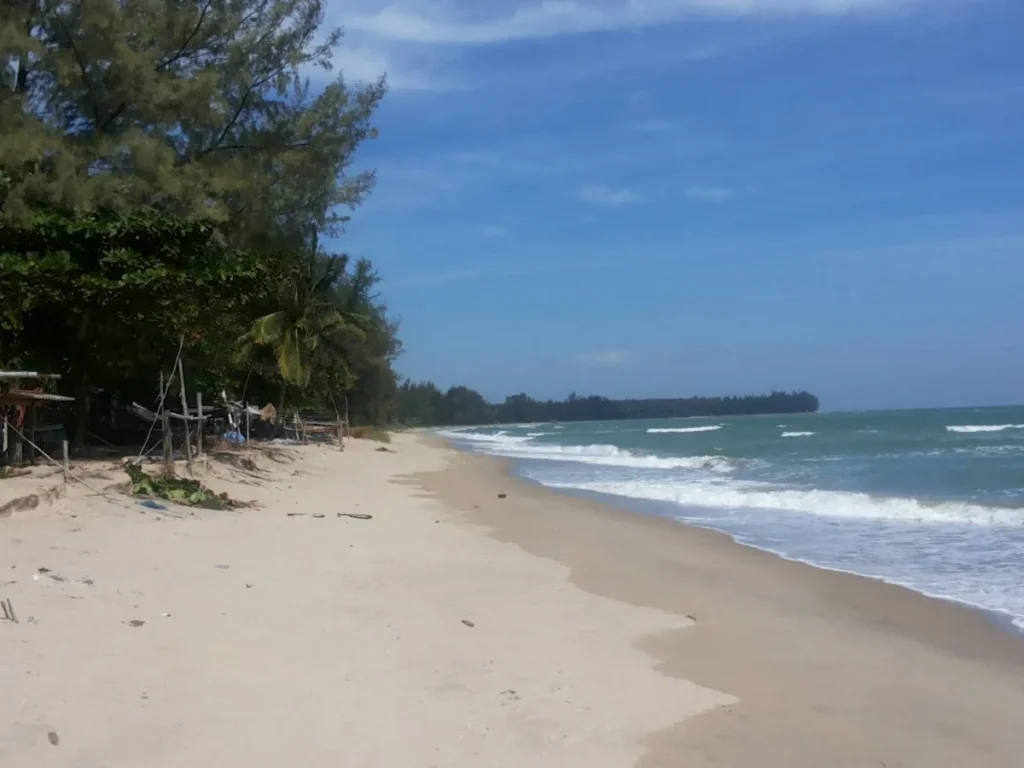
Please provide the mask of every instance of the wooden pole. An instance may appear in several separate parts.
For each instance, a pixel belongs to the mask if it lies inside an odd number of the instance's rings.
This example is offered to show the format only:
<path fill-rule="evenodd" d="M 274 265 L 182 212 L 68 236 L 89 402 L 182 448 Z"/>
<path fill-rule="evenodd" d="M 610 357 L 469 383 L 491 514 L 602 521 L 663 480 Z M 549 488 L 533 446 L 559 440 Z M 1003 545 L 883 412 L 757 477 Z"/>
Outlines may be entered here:
<path fill-rule="evenodd" d="M 337 430 L 339 445 L 339 450 L 343 452 L 344 450 L 344 430 L 343 423 L 339 416 L 337 424 Z"/>
<path fill-rule="evenodd" d="M 201 419 L 197 424 L 197 456 L 200 457 L 203 455 L 203 430 L 205 423 L 203 417 L 202 394 L 198 390 L 196 394 L 197 414 Z"/>
<path fill-rule="evenodd" d="M 29 421 L 29 433 L 28 460 L 34 464 L 36 459 L 36 451 L 34 446 L 38 444 L 36 433 L 37 404 L 34 400 L 25 412 Z"/>
<path fill-rule="evenodd" d="M 244 403 L 245 413 L 245 426 L 246 424 L 245 433 L 246 443 L 248 444 L 251 440 L 251 430 L 250 413 L 247 402 Z"/>
<path fill-rule="evenodd" d="M 168 411 L 165 408 L 161 410 L 161 426 L 162 432 L 164 469 L 166 477 L 171 478 L 175 478 L 175 471 L 173 457 L 172 435 Z"/>
<path fill-rule="evenodd" d="M 67 483 L 69 478 L 69 449 L 68 442 L 66 439 L 62 441 L 62 450 L 63 468 L 64 482 Z"/>
<path fill-rule="evenodd" d="M 188 418 L 189 412 L 187 402 L 183 365 L 179 357 L 178 365 L 178 369 L 180 385 L 180 399 L 184 418 L 183 422 L 184 438 L 184 447 L 188 472 L 192 475 L 193 469 L 193 461 Z"/>

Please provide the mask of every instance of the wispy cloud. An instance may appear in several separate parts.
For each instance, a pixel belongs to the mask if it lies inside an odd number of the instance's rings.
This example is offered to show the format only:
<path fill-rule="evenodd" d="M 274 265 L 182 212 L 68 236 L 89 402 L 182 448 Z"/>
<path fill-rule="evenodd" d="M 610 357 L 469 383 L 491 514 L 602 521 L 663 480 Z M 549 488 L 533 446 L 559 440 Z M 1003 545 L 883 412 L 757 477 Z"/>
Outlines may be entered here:
<path fill-rule="evenodd" d="M 691 200 L 708 203 L 719 203 L 726 202 L 735 198 L 737 194 L 736 190 L 725 187 L 707 186 L 692 186 L 685 190 L 686 197 Z"/>
<path fill-rule="evenodd" d="M 577 362 L 585 365 L 598 366 L 614 366 L 623 365 L 629 362 L 631 358 L 631 354 L 628 350 L 616 349 L 611 349 L 593 352 L 584 353 L 577 356 Z"/>
<path fill-rule="evenodd" d="M 614 207 L 642 202 L 642 197 L 630 189 L 617 189 L 598 184 L 586 184 L 581 187 L 578 194 L 580 199 L 591 204 Z"/>
<path fill-rule="evenodd" d="M 353 15 L 346 23 L 347 28 L 389 39 L 420 43 L 476 45 L 506 41 L 649 27 L 697 16 L 801 16 L 805 15 L 828 16 L 875 12 L 914 3 L 918 0 L 537 0 L 515 4 L 497 2 L 487 3 L 486 7 L 499 9 L 489 16 L 478 13 L 445 14 L 437 8 L 452 9 L 452 4 L 432 4 L 429 14 L 422 11 L 422 5 L 408 1 L 404 4 L 390 4 L 374 12 Z"/>

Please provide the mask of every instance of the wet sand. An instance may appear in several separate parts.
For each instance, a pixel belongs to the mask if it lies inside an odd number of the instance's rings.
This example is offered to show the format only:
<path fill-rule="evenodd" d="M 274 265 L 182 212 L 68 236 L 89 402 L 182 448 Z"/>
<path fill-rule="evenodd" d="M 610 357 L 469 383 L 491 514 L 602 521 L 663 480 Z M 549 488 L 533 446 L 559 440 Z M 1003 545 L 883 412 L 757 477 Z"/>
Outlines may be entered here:
<path fill-rule="evenodd" d="M 819 569 L 739 545 L 721 534 L 555 492 L 508 474 L 507 462 L 492 457 L 464 453 L 443 472 L 418 476 L 415 482 L 448 505 L 464 511 L 464 524 L 485 526 L 493 537 L 569 566 L 573 585 L 634 605 L 662 609 L 695 619 L 695 627 L 638 638 L 636 644 L 657 658 L 659 671 L 735 696 L 740 701 L 650 735 L 640 765 L 653 768 L 716 766 L 730 768 L 853 766 L 961 766 L 1003 768 L 1021 765 L 1024 745 L 1024 641 L 975 610 L 862 577 Z"/>

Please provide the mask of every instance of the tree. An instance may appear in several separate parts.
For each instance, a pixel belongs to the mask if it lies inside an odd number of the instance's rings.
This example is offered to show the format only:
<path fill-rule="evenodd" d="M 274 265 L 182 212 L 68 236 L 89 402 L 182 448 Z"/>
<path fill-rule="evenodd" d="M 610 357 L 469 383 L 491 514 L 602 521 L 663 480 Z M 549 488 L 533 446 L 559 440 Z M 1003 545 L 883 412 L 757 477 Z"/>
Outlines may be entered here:
<path fill-rule="evenodd" d="M 318 248 L 318 238 L 314 235 L 309 250 L 279 282 L 278 309 L 256 319 L 241 340 L 243 358 L 251 358 L 255 347 L 267 346 L 271 348 L 277 363 L 280 386 L 278 417 L 283 418 L 284 401 L 288 385 L 308 387 L 318 367 L 327 384 L 347 390 L 353 380 L 344 355 L 343 338 L 365 340 L 366 335 L 361 325 L 366 319 L 337 305 L 335 290 L 346 272 L 347 257 L 322 254 Z M 318 366 L 317 362 L 327 360 L 327 365 Z"/>
<path fill-rule="evenodd" d="M 178 216 L 198 215 L 221 223 L 230 243 L 279 251 L 297 245 L 311 224 L 329 229 L 343 221 L 342 208 L 357 205 L 374 182 L 370 172 L 347 175 L 355 149 L 375 133 L 370 119 L 385 90 L 383 81 L 355 88 L 338 76 L 314 93 L 306 76 L 312 71 L 327 71 L 340 40 L 339 30 L 320 30 L 326 0 L 80 0 L 68 4 L 49 0 L 11 0 L 0 5 L 0 153 L 0 207 L 5 218 L 25 217 L 41 207 L 82 210 L 151 211 Z"/>
<path fill-rule="evenodd" d="M 152 393 L 157 371 L 171 360 L 182 338 L 193 361 L 212 373 L 224 372 L 241 316 L 247 315 L 247 303 L 261 299 L 275 257 L 228 248 L 209 222 L 141 214 L 121 216 L 103 211 L 84 215 L 44 212 L 25 224 L 0 220 L 0 285 L 4 285 L 0 331 L 0 357 L 17 357 L 26 368 L 63 372 L 62 388 L 79 401 L 77 441 L 83 440 L 89 403 L 95 389 L 130 398 Z"/>

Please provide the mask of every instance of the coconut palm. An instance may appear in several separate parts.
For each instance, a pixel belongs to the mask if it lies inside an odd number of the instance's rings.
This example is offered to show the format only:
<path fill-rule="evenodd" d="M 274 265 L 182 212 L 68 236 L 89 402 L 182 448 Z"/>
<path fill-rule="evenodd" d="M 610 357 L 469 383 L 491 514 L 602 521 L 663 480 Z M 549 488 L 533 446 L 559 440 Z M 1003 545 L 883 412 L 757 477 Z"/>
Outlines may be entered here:
<path fill-rule="evenodd" d="M 314 236 L 313 247 L 300 260 L 289 279 L 282 285 L 278 310 L 256 319 L 247 333 L 241 338 L 243 356 L 251 357 L 255 347 L 270 347 L 274 354 L 281 382 L 278 412 L 278 419 L 283 417 L 284 400 L 288 385 L 308 387 L 317 367 L 328 367 L 346 373 L 347 369 L 340 344 L 346 336 L 363 339 L 365 334 L 361 327 L 363 317 L 339 307 L 335 288 L 344 277 L 347 265 L 347 257 L 326 255 L 318 252 Z"/>

